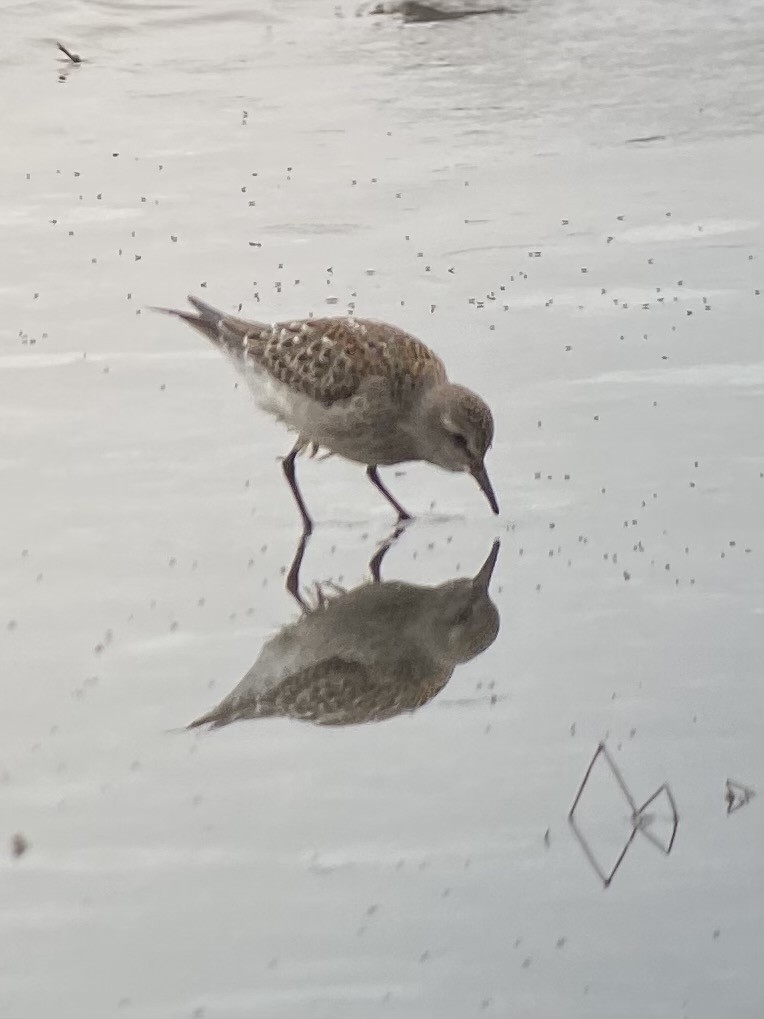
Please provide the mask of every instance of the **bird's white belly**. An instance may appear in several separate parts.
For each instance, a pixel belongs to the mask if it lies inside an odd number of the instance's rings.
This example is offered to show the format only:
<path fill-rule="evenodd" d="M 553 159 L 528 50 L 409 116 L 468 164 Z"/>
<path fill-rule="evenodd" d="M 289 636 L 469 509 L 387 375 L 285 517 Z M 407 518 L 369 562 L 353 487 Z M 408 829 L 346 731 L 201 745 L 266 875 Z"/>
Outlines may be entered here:
<path fill-rule="evenodd" d="M 300 432 L 308 417 L 308 404 L 316 402 L 264 372 L 247 367 L 244 373 L 249 387 L 257 403 L 262 409 L 276 417 L 291 429 Z"/>
<path fill-rule="evenodd" d="M 346 459 L 365 464 L 389 464 L 415 458 L 413 451 L 408 455 L 405 438 L 397 434 L 397 421 L 390 408 L 375 407 L 373 412 L 362 396 L 341 405 L 327 406 L 275 379 L 266 373 L 247 366 L 245 376 L 257 403 L 262 409 L 274 416 L 302 438 Z M 395 433 L 397 437 L 393 454 L 391 448 L 391 439 Z"/>

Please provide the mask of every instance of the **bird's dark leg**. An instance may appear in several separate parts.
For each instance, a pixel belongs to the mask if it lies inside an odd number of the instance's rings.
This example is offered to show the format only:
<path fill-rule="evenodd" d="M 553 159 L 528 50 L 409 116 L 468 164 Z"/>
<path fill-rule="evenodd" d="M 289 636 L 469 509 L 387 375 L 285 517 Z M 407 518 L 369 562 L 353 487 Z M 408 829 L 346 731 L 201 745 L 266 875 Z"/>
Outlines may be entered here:
<path fill-rule="evenodd" d="M 295 445 L 283 461 L 282 466 L 285 475 L 300 512 L 302 518 L 304 535 L 308 535 L 312 533 L 313 527 L 313 523 L 310 517 L 296 481 L 295 460 L 297 455 L 305 445 L 299 438 Z"/>
<path fill-rule="evenodd" d="M 392 495 L 383 484 L 379 477 L 376 465 L 368 465 L 366 472 L 367 476 L 372 483 L 381 493 L 397 512 L 399 522 L 411 520 L 411 516 Z"/>
<path fill-rule="evenodd" d="M 401 525 L 397 526 L 391 535 L 382 544 L 369 563 L 369 569 L 374 583 L 380 583 L 382 579 L 381 576 L 381 566 L 384 558 L 391 547 L 405 530 L 405 526 Z"/>
<path fill-rule="evenodd" d="M 297 602 L 303 611 L 307 613 L 309 609 L 302 597 L 299 588 L 299 576 L 301 567 L 309 536 L 309 531 L 304 531 L 299 542 L 291 565 L 286 580 L 285 586 L 287 591 Z"/>

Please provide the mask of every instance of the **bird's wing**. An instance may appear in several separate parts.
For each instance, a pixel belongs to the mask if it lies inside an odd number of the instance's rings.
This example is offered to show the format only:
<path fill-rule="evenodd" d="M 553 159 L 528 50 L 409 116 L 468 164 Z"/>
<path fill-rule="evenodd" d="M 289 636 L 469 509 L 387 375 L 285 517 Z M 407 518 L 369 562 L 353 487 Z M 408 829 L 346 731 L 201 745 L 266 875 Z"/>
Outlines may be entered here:
<path fill-rule="evenodd" d="M 275 685 L 263 691 L 253 689 L 234 692 L 208 713 L 190 724 L 189 728 L 211 723 L 215 728 L 241 719 L 278 716 L 291 717 L 328 724 L 341 724 L 344 716 L 358 698 L 356 693 L 368 685 L 369 671 L 360 663 L 335 654 L 292 672 Z"/>
<path fill-rule="evenodd" d="M 368 379 L 384 377 L 393 398 L 403 397 L 424 382 L 446 381 L 446 370 L 441 360 L 421 341 L 397 327 L 373 320 L 337 317 L 299 320 L 270 324 L 248 321 L 225 313 L 194 296 L 188 295 L 195 312 L 164 308 L 155 309 L 183 319 L 231 357 L 241 367 L 248 365 L 264 371 L 273 378 L 293 389 L 329 405 L 356 395 Z"/>
<path fill-rule="evenodd" d="M 389 383 L 392 397 L 401 397 L 425 382 L 446 380 L 446 372 L 442 362 L 425 344 L 402 330 L 387 324 L 363 319 L 325 318 L 285 322 L 266 327 L 254 325 L 243 338 L 244 355 L 278 381 L 328 405 L 350 398 L 371 378 L 382 377 Z M 231 330 L 238 328 L 238 324 L 233 324 Z M 222 327 L 228 327 L 224 318 Z"/>
<path fill-rule="evenodd" d="M 344 725 L 383 720 L 406 711 L 412 711 L 428 701 L 440 690 L 451 675 L 452 669 L 428 668 L 422 676 L 417 669 L 405 668 L 398 675 L 372 670 L 361 662 L 338 655 L 332 655 L 291 674 L 263 694 L 230 696 L 210 712 L 191 723 L 190 728 L 206 724 L 219 727 L 241 719 L 280 716 L 326 725 Z"/>

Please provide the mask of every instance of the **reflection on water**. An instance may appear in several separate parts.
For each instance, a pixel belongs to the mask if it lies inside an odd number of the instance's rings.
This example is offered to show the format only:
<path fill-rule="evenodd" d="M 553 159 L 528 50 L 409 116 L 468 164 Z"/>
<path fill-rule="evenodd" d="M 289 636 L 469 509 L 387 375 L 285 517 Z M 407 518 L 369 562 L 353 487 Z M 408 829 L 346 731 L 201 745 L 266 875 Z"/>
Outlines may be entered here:
<path fill-rule="evenodd" d="M 568 819 L 572 829 L 587 858 L 602 882 L 605 889 L 609 887 L 637 834 L 641 833 L 666 856 L 670 855 L 677 834 L 679 819 L 676 803 L 668 782 L 664 782 L 639 807 L 621 771 L 604 742 L 598 744 L 569 812 Z M 605 764 L 630 809 L 630 831 L 614 863 L 608 871 L 602 866 L 588 836 L 577 820 L 576 811 L 581 802 L 595 766 L 600 759 Z M 670 829 L 666 838 L 662 839 L 654 830 L 659 816 L 655 811 L 648 811 L 648 807 L 655 807 L 662 799 L 669 813 L 662 818 L 670 818 Z"/>
<path fill-rule="evenodd" d="M 449 681 L 457 665 L 475 658 L 493 643 L 499 631 L 499 613 L 487 592 L 500 548 L 497 540 L 483 565 L 473 578 L 457 578 L 433 587 L 381 580 L 379 567 L 390 544 L 385 545 L 369 564 L 373 579 L 347 592 L 318 585 L 312 605 L 299 594 L 299 571 L 307 540 L 301 539 L 286 585 L 301 605 L 302 615 L 266 642 L 254 664 L 233 691 L 213 709 L 190 724 L 189 728 L 209 724 L 216 728 L 240 719 L 285 716 L 325 725 L 348 725 L 382 720 L 420 708 L 438 694 Z"/>

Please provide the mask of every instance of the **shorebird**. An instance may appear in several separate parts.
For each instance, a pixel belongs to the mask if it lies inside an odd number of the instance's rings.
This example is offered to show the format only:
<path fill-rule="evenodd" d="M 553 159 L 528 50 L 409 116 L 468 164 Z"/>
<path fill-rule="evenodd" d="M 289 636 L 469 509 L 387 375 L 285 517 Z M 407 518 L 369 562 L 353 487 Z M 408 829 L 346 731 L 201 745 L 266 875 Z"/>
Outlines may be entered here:
<path fill-rule="evenodd" d="M 379 567 L 389 543 L 371 560 L 372 581 L 347 592 L 330 591 L 328 597 L 319 587 L 315 605 L 309 607 L 299 595 L 299 569 L 308 536 L 303 536 L 289 574 L 294 584 L 288 587 L 304 611 L 299 619 L 283 628 L 264 644 L 256 661 L 232 692 L 213 709 L 190 724 L 188 729 L 208 725 L 214 729 L 240 720 L 281 716 L 331 726 L 381 721 L 419 708 L 435 697 L 449 681 L 457 665 L 473 660 L 493 643 L 499 631 L 499 613 L 488 592 L 500 545 L 496 540 L 483 566 L 473 578 L 458 578 L 430 588 L 397 581 L 381 581 Z"/>
<path fill-rule="evenodd" d="M 405 22 L 431 22 L 460 19 L 473 16 L 497 13 L 515 13 L 503 6 L 498 6 L 476 9 L 463 8 L 459 9 L 448 9 L 421 2 L 417 0 L 384 0 L 367 12 L 371 15 L 400 15 Z"/>
<path fill-rule="evenodd" d="M 490 409 L 479 396 L 462 386 L 449 382 L 444 364 L 422 341 L 394 326 L 373 320 L 340 317 L 309 319 L 269 324 L 249 321 L 229 315 L 190 295 L 187 299 L 197 313 L 167 308 L 153 309 L 176 316 L 194 327 L 230 358 L 248 382 L 258 403 L 298 434 L 296 442 L 283 461 L 283 469 L 300 512 L 305 533 L 311 533 L 313 524 L 296 481 L 295 457 L 309 446 L 313 455 L 321 449 L 365 465 L 368 478 L 395 509 L 400 523 L 411 517 L 379 479 L 378 466 L 423 460 L 450 471 L 471 473 L 496 514 L 500 511 L 483 461 L 492 441 L 494 428 Z"/>

